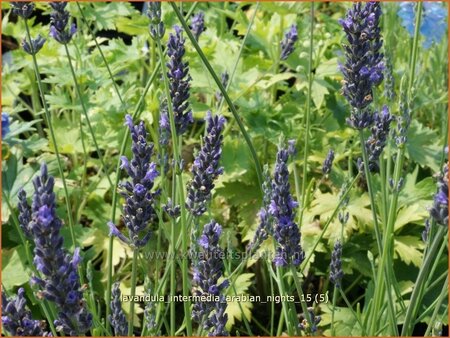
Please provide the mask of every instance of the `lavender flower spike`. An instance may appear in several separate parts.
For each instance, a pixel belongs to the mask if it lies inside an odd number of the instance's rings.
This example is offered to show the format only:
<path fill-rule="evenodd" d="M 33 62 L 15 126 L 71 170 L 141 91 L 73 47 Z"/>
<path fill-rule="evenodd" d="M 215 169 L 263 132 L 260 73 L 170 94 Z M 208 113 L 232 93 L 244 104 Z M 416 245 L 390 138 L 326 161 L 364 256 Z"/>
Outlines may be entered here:
<path fill-rule="evenodd" d="M 324 175 L 328 175 L 331 171 L 335 155 L 334 151 L 331 149 L 330 149 L 326 157 L 322 167 L 322 172 Z"/>
<path fill-rule="evenodd" d="M 367 2 L 363 8 L 361 3 L 355 3 L 352 8 L 347 13 L 346 17 L 340 23 L 345 31 L 348 43 L 344 48 L 346 59 L 345 64 L 339 66 L 344 77 L 343 86 L 343 94 L 349 102 L 353 109 L 351 117 L 347 122 L 354 128 L 359 129 L 363 129 L 371 125 L 370 113 L 365 108 L 373 101 L 372 92 L 372 88 L 380 84 L 383 79 L 384 64 L 383 63 L 383 55 L 380 51 L 382 44 L 379 23 L 381 12 L 381 8 L 379 2 Z"/>
<path fill-rule="evenodd" d="M 41 37 L 39 34 L 35 39 L 31 39 L 31 43 L 24 39 L 21 44 L 25 52 L 30 55 L 34 55 L 38 53 L 42 48 L 46 41 L 46 39 Z"/>
<path fill-rule="evenodd" d="M 4 329 L 12 336 L 49 336 L 50 334 L 43 331 L 45 324 L 41 321 L 32 319 L 32 315 L 30 311 L 26 309 L 26 300 L 24 296 L 25 292 L 24 288 L 19 288 L 17 297 L 9 300 L 3 290 L 2 293 L 2 324 Z"/>
<path fill-rule="evenodd" d="M 121 302 L 121 294 L 118 281 L 113 285 L 112 292 L 112 299 L 110 304 L 111 308 L 111 314 L 109 317 L 109 321 L 114 330 L 115 336 L 127 336 L 128 330 L 128 324 L 127 319 L 122 309 Z"/>
<path fill-rule="evenodd" d="M 438 190 L 434 196 L 434 200 L 432 208 L 430 210 L 430 216 L 434 219 L 437 224 L 444 226 L 448 226 L 448 219 L 449 215 L 448 208 L 448 191 L 449 193 L 448 186 L 448 163 L 444 165 L 443 172 L 438 179 Z"/>
<path fill-rule="evenodd" d="M 226 304 L 225 297 L 221 293 L 228 285 L 228 280 L 223 281 L 219 285 L 218 280 L 222 277 L 224 265 L 222 260 L 223 252 L 219 245 L 219 241 L 222 230 L 221 226 L 213 220 L 209 223 L 205 225 L 203 232 L 198 242 L 201 249 L 199 259 L 194 267 L 193 278 L 193 295 L 199 297 L 210 297 L 213 301 L 205 302 L 195 302 L 193 306 L 192 316 L 195 321 L 202 325 L 208 331 L 213 330 L 209 335 L 223 336 L 228 335 L 224 328 L 227 321 L 227 316 L 225 313 Z"/>
<path fill-rule="evenodd" d="M 204 20 L 204 14 L 203 12 L 199 12 L 193 16 L 191 21 L 191 25 L 190 28 L 196 40 L 198 41 L 201 34 L 205 29 Z"/>
<path fill-rule="evenodd" d="M 83 297 L 77 269 L 81 260 L 79 249 L 75 249 L 73 256 L 66 252 L 63 246 L 63 238 L 60 232 L 62 223 L 56 214 L 56 208 L 55 193 L 53 192 L 54 178 L 47 173 L 47 166 L 43 163 L 40 174 L 33 182 L 35 190 L 32 206 L 32 218 L 30 226 L 35 245 L 34 254 L 34 263 L 37 269 L 41 274 L 41 278 L 33 277 L 32 282 L 40 288 L 39 296 L 55 303 L 58 311 L 58 317 L 55 322 L 56 329 L 66 335 L 77 336 L 85 334 L 90 328 L 92 324 L 92 316 L 88 311 Z"/>
<path fill-rule="evenodd" d="M 211 192 L 214 187 L 214 180 L 223 172 L 223 168 L 219 167 L 219 162 L 222 150 L 221 148 L 223 139 L 222 132 L 226 121 L 224 117 L 219 115 L 213 116 L 208 110 L 206 119 L 207 123 L 207 134 L 203 139 L 203 146 L 195 158 L 192 168 L 192 173 L 193 177 L 188 187 L 188 191 L 186 201 L 186 208 L 195 216 L 201 216 L 206 210 L 206 204 L 211 198 Z"/>
<path fill-rule="evenodd" d="M 185 48 L 184 46 L 185 40 L 182 35 L 182 31 L 180 27 L 174 25 L 174 34 L 170 34 L 167 49 L 167 54 L 171 60 L 167 63 L 168 71 L 168 76 L 170 84 L 170 94 L 172 101 L 176 131 L 178 135 L 182 135 L 193 122 L 192 112 L 189 107 L 190 85 L 189 67 L 187 62 L 183 62 L 183 57 L 185 53 Z"/>
<path fill-rule="evenodd" d="M 289 154 L 287 148 L 279 148 L 277 155 L 274 177 L 272 184 L 272 199 L 269 208 L 269 213 L 273 216 L 274 222 L 274 237 L 277 243 L 276 254 L 274 261 L 275 265 L 280 266 L 287 266 L 291 264 L 297 266 L 304 260 L 304 254 L 300 244 L 301 236 L 298 226 L 295 222 L 295 213 L 294 208 L 298 207 L 298 203 L 294 201 L 290 192 L 289 174 L 287 164 Z"/>
<path fill-rule="evenodd" d="M 381 113 L 374 113 L 374 123 L 371 129 L 371 135 L 366 142 L 366 147 L 369 157 L 369 170 L 372 172 L 379 172 L 379 158 L 387 142 L 390 130 L 390 124 L 394 118 L 390 113 L 387 106 L 383 106 Z"/>
<path fill-rule="evenodd" d="M 133 157 L 130 161 L 123 155 L 121 168 L 126 171 L 131 180 L 120 185 L 122 189 L 121 194 L 125 199 L 125 203 L 123 209 L 123 219 L 129 233 L 129 238 L 125 237 L 112 222 L 108 223 L 110 230 L 110 234 L 118 237 L 125 243 L 131 244 L 135 247 L 143 247 L 149 241 L 151 233 L 148 228 L 149 223 L 153 221 L 156 214 L 154 208 L 154 198 L 157 193 L 152 192 L 155 178 L 159 175 L 154 162 L 150 162 L 153 152 L 153 144 L 147 142 L 147 132 L 143 120 L 135 126 L 130 115 L 126 115 L 126 125 L 129 127 L 132 140 L 132 148 Z"/>
<path fill-rule="evenodd" d="M 337 240 L 334 245 L 333 251 L 332 252 L 330 268 L 330 281 L 338 288 L 342 287 L 341 286 L 341 281 L 343 277 L 342 264 L 341 258 L 342 254 L 342 246 L 341 241 Z"/>
<path fill-rule="evenodd" d="M 31 208 L 27 201 L 27 197 L 26 192 L 22 189 L 20 189 L 18 193 L 18 197 L 19 201 L 18 206 L 19 214 L 18 218 L 20 227 L 22 230 L 26 238 L 31 239 L 32 239 L 32 235 L 30 225 L 32 214 Z"/>
<path fill-rule="evenodd" d="M 33 2 L 27 1 L 22 1 L 20 2 L 10 2 L 11 7 L 14 14 L 19 16 L 25 19 L 27 19 L 31 17 L 35 6 Z"/>
<path fill-rule="evenodd" d="M 294 50 L 294 45 L 295 43 L 298 39 L 298 35 L 297 28 L 295 24 L 293 24 L 287 32 L 286 31 L 285 37 L 281 42 L 280 44 L 281 48 L 280 60 L 286 60 L 289 56 Z"/>
<path fill-rule="evenodd" d="M 70 16 L 69 12 L 65 9 L 67 5 L 67 2 L 51 2 L 49 3 L 53 10 L 51 14 L 51 19 L 50 36 L 52 37 L 57 41 L 62 44 L 66 44 L 70 41 L 77 30 L 75 24 L 72 24 L 69 29 L 67 26 L 69 22 Z"/>
<path fill-rule="evenodd" d="M 161 2 L 157 1 L 151 1 L 147 3 L 148 5 L 147 16 L 149 17 L 150 21 L 149 29 L 151 37 L 154 39 L 162 39 L 165 33 L 165 28 L 163 23 L 161 20 Z"/>

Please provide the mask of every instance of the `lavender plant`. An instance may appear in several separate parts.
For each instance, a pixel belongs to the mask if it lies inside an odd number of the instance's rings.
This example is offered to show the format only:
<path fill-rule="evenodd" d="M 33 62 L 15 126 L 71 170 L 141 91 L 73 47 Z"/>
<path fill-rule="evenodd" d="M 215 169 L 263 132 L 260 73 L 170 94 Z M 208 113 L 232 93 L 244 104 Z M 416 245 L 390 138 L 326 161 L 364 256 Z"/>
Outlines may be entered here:
<path fill-rule="evenodd" d="M 281 51 L 280 56 L 280 60 L 286 60 L 290 54 L 294 51 L 294 47 L 295 43 L 298 39 L 298 35 L 297 28 L 295 24 L 292 24 L 290 28 L 285 34 L 285 35 L 284 39 L 280 42 Z"/>
<path fill-rule="evenodd" d="M 289 158 L 288 149 L 279 146 L 275 167 L 274 178 L 272 184 L 272 197 L 269 208 L 269 212 L 274 220 L 274 237 L 277 243 L 276 254 L 273 262 L 278 266 L 287 266 L 291 264 L 297 266 L 304 260 L 304 254 L 300 244 L 301 236 L 298 226 L 295 221 L 295 208 L 299 205 L 293 198 L 290 191 L 289 174 L 287 163 Z"/>
<path fill-rule="evenodd" d="M 121 300 L 121 296 L 120 285 L 117 281 L 113 286 L 112 293 L 112 298 L 110 306 L 111 308 L 111 314 L 109 318 L 109 322 L 114 330 L 115 336 L 127 336 L 128 330 L 128 324 L 124 313 L 122 309 Z"/>
<path fill-rule="evenodd" d="M 111 220 L 108 224 L 111 236 L 116 236 L 125 243 L 137 248 L 144 247 L 152 235 L 147 226 L 156 218 L 155 207 L 155 197 L 158 192 L 153 192 L 154 182 L 159 173 L 156 169 L 156 164 L 151 159 L 153 152 L 153 144 L 147 142 L 147 131 L 143 120 L 137 125 L 134 124 L 130 115 L 127 115 L 125 125 L 129 128 L 132 141 L 131 149 L 134 157 L 130 160 L 124 156 L 121 159 L 122 163 L 121 168 L 126 171 L 131 180 L 120 185 L 122 189 L 121 194 L 125 199 L 123 219 L 128 231 L 129 236 L 127 237 L 121 233 L 115 224 Z"/>
<path fill-rule="evenodd" d="M 380 51 L 382 44 L 380 33 L 379 22 L 381 14 L 381 5 L 377 2 L 367 2 L 364 6 L 360 3 L 355 3 L 352 8 L 347 13 L 346 18 L 339 21 L 344 30 L 348 43 L 344 48 L 346 60 L 344 64 L 340 65 L 340 69 L 344 76 L 343 87 L 343 94 L 352 107 L 352 112 L 350 117 L 347 121 L 349 125 L 356 129 L 364 129 L 370 126 L 373 121 L 372 115 L 367 107 L 373 100 L 373 87 L 379 85 L 383 79 L 383 72 L 384 68 L 383 59 L 383 55 Z"/>
<path fill-rule="evenodd" d="M 198 241 L 201 250 L 199 253 L 199 260 L 193 268 L 193 295 L 199 297 L 210 297 L 212 301 L 199 301 L 194 303 L 192 313 L 192 318 L 201 325 L 202 329 L 206 330 L 210 335 L 217 336 L 227 336 L 228 334 L 225 329 L 225 325 L 227 320 L 227 315 L 225 314 L 226 302 L 222 292 L 228 285 L 228 281 L 226 279 L 219 283 L 219 279 L 222 277 L 224 268 L 222 258 L 223 252 L 219 245 L 220 236 L 222 232 L 222 227 L 213 220 L 209 223 L 205 225 L 201 236 Z"/>
<path fill-rule="evenodd" d="M 83 288 L 80 284 L 78 272 L 78 267 L 81 260 L 79 249 L 75 249 L 74 255 L 67 253 L 63 246 L 64 241 L 61 234 L 62 221 L 56 216 L 56 202 L 54 189 L 54 178 L 48 174 L 47 166 L 44 162 L 41 167 L 40 175 L 33 180 L 35 191 L 32 206 L 32 217 L 29 226 L 31 230 L 35 246 L 34 253 L 34 263 L 41 275 L 32 277 L 32 283 L 39 288 L 38 296 L 56 304 L 58 311 L 58 318 L 54 321 L 57 330 L 71 336 L 84 334 L 92 327 L 92 316 L 87 309 L 83 296 Z"/>
<path fill-rule="evenodd" d="M 7 330 L 10 335 L 15 336 L 51 336 L 48 332 L 44 331 L 45 327 L 45 323 L 42 321 L 32 319 L 32 313 L 26 308 L 27 302 L 25 298 L 25 290 L 19 287 L 17 296 L 13 298 L 8 298 L 2 289 L 2 327 Z"/>
<path fill-rule="evenodd" d="M 186 208 L 195 216 L 201 216 L 206 210 L 206 204 L 210 201 L 212 189 L 214 188 L 214 180 L 224 171 L 219 165 L 222 149 L 222 142 L 223 138 L 222 133 L 226 121 L 225 118 L 219 115 L 214 116 L 209 111 L 206 118 L 207 128 L 207 133 L 203 140 L 203 144 L 202 148 L 197 155 L 192 166 L 192 179 L 188 185 L 188 191 L 186 201 Z"/>
<path fill-rule="evenodd" d="M 169 34 L 169 39 L 167 47 L 167 54 L 171 60 L 167 63 L 168 71 L 167 75 L 170 83 L 170 94 L 173 107 L 174 116 L 177 135 L 181 135 L 188 129 L 189 125 L 193 123 L 193 119 L 192 112 L 189 107 L 190 87 L 191 78 L 189 74 L 189 64 L 183 60 L 185 52 L 185 40 L 182 35 L 182 29 L 178 26 L 174 26 L 174 33 Z"/>
<path fill-rule="evenodd" d="M 191 25 L 190 27 L 193 34 L 196 40 L 198 41 L 200 36 L 205 29 L 204 17 L 204 13 L 203 12 L 199 12 L 193 16 L 191 21 Z"/>
<path fill-rule="evenodd" d="M 76 25 L 73 23 L 68 27 L 70 16 L 69 12 L 65 9 L 67 5 L 67 2 L 51 2 L 49 3 L 53 10 L 51 17 L 50 36 L 60 43 L 62 44 L 66 44 L 70 42 L 73 36 L 77 32 Z"/>

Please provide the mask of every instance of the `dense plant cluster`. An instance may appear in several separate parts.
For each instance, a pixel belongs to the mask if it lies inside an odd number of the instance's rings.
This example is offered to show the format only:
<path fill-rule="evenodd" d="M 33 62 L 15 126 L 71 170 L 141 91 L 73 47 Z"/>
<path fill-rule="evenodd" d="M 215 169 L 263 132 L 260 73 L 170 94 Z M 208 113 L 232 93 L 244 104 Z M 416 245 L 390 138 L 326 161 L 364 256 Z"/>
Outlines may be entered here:
<path fill-rule="evenodd" d="M 3 2 L 2 142 L 2 334 L 16 336 L 378 336 L 445 335 L 448 331 L 448 87 L 447 41 L 443 40 L 447 26 L 445 3 L 317 2 L 204 2 L 93 2 Z"/>

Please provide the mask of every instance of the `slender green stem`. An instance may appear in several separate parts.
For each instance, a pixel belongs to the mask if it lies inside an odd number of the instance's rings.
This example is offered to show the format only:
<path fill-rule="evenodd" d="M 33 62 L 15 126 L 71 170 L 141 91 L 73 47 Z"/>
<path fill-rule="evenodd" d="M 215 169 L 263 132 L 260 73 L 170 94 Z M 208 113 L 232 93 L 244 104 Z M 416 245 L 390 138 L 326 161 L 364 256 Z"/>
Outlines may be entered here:
<path fill-rule="evenodd" d="M 314 324 L 310 315 L 309 314 L 307 305 L 301 285 L 297 272 L 296 268 L 292 265 L 290 266 L 291 270 L 291 273 L 293 277 L 294 283 L 296 287 L 299 298 L 304 315 L 308 323 L 310 328 L 312 328 Z"/>
<path fill-rule="evenodd" d="M 307 164 L 309 152 L 310 125 L 311 106 L 312 94 L 313 70 L 313 53 L 314 31 L 314 2 L 311 2 L 310 19 L 310 32 L 309 47 L 308 70 L 308 94 L 306 100 L 305 132 L 304 141 L 303 173 L 302 182 L 301 192 L 302 198 L 301 202 L 302 204 L 300 210 L 300 224 L 304 223 L 303 222 L 303 215 L 305 208 L 306 191 L 307 183 L 307 175 L 308 171 Z"/>
<path fill-rule="evenodd" d="M 419 39 L 421 20 L 423 5 L 423 3 L 419 1 L 417 4 L 417 9 L 415 21 L 415 28 L 413 42 L 412 49 L 410 53 L 409 68 L 409 73 L 407 93 L 407 97 L 409 102 L 411 101 L 412 88 L 414 84 L 416 69 L 417 56 Z"/>
<path fill-rule="evenodd" d="M 128 336 L 133 336 L 134 320 L 135 306 L 135 302 L 134 300 L 136 292 L 137 272 L 137 262 L 138 258 L 139 250 L 138 248 L 134 248 L 133 251 L 132 269 L 131 282 L 131 294 L 130 311 L 130 315 L 128 325 Z"/>
<path fill-rule="evenodd" d="M 108 173 L 106 165 L 104 161 L 104 157 L 99 148 L 95 134 L 89 118 L 86 106 L 84 102 L 78 81 L 76 75 L 75 71 L 73 67 L 69 50 L 67 44 L 64 44 L 66 54 L 70 68 L 74 83 L 80 102 L 88 127 L 90 133 L 92 137 L 97 154 L 100 160 L 102 166 L 104 170 L 105 175 L 109 183 L 112 190 L 114 186 Z"/>
<path fill-rule="evenodd" d="M 250 137 L 246 130 L 241 118 L 234 105 L 217 75 L 198 44 L 189 27 L 178 8 L 174 2 L 170 2 L 174 11 L 183 27 L 190 40 L 197 52 L 203 63 L 206 67 L 213 78 L 222 94 L 230 109 L 250 150 L 255 166 L 259 186 L 262 187 L 263 179 L 262 170 L 257 154 Z"/>
<path fill-rule="evenodd" d="M 405 316 L 405 320 L 403 326 L 401 334 L 403 336 L 410 336 L 412 332 L 413 328 L 414 319 L 416 315 L 417 311 L 418 305 L 421 301 L 422 287 L 428 275 L 430 267 L 434 260 L 436 259 L 435 254 L 439 247 L 444 237 L 448 227 L 439 227 L 439 228 L 428 251 L 424 260 L 420 268 L 418 276 L 414 285 L 413 291 L 411 296 L 409 305 Z"/>
<path fill-rule="evenodd" d="M 337 295 L 337 288 L 335 284 L 334 286 L 332 304 L 331 322 L 331 336 L 334 337 L 335 335 L 335 327 L 334 318 L 336 305 Z"/>
<path fill-rule="evenodd" d="M 71 237 L 72 242 L 71 244 L 74 249 L 76 246 L 76 239 L 74 231 L 74 225 L 71 206 L 70 203 L 69 195 L 63 169 L 62 163 L 57 144 L 55 134 L 51 120 L 51 116 L 49 111 L 45 97 L 41 78 L 37 62 L 36 55 L 32 52 L 32 58 L 37 81 L 40 94 L 44 107 L 45 114 L 51 137 L 54 148 L 57 161 L 58 167 L 62 182 L 65 195 L 65 199 L 67 211 L 69 222 L 69 229 Z M 26 30 L 27 38 L 31 46 L 31 37 L 27 19 L 24 20 Z"/>
<path fill-rule="evenodd" d="M 287 295 L 285 288 L 285 282 L 283 276 L 282 268 L 277 266 L 276 270 L 277 282 L 279 289 L 281 298 Z M 282 302 L 282 307 L 285 318 L 288 319 L 289 317 L 288 309 L 288 305 L 287 302 Z M 290 321 L 286 321 L 287 330 L 289 336 L 293 336 L 294 334 L 291 323 L 288 322 Z"/>
<path fill-rule="evenodd" d="M 448 275 L 447 273 L 446 279 L 443 285 L 443 287 L 435 305 L 433 313 L 428 325 L 427 329 L 424 335 L 425 337 L 429 336 L 431 330 L 436 320 L 436 318 L 438 314 L 441 307 L 441 305 L 448 294 L 449 291 L 448 286 Z"/>

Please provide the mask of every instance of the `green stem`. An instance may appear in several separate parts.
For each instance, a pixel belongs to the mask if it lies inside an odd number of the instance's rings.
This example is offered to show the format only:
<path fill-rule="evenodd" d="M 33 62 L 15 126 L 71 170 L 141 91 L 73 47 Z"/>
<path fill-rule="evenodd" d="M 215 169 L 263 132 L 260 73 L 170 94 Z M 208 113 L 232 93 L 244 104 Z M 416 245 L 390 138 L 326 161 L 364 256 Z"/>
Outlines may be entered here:
<path fill-rule="evenodd" d="M 76 75 L 75 71 L 73 67 L 69 51 L 67 44 L 64 44 L 66 54 L 75 86 L 86 121 L 88 126 L 89 131 L 92 137 L 97 154 L 100 160 L 102 166 L 104 170 L 105 175 L 110 185 L 112 190 L 114 186 L 108 173 L 107 168 L 105 164 L 103 155 L 101 152 L 97 142 L 96 137 L 89 118 L 86 106 L 84 102 L 78 81 Z"/>
<path fill-rule="evenodd" d="M 417 55 L 419 39 L 421 19 L 422 14 L 423 2 L 417 2 L 417 10 L 415 24 L 415 28 L 413 42 L 412 49 L 410 53 L 409 72 L 407 95 L 408 101 L 411 102 L 412 89 L 414 82 L 416 70 Z"/>
<path fill-rule="evenodd" d="M 331 321 L 331 336 L 334 337 L 335 335 L 335 330 L 334 319 L 336 303 L 337 295 L 337 288 L 335 284 L 333 292 L 332 306 Z"/>
<path fill-rule="evenodd" d="M 307 181 L 307 164 L 309 149 L 310 127 L 311 103 L 312 93 L 313 71 L 313 53 L 314 31 L 314 2 L 311 2 L 310 19 L 310 39 L 308 66 L 308 95 L 306 99 L 306 114 L 305 131 L 304 146 L 303 169 L 302 185 L 301 192 L 302 198 L 301 202 L 302 204 L 300 210 L 300 224 L 304 223 L 303 222 L 303 215 L 305 208 L 305 204 Z"/>
<path fill-rule="evenodd" d="M 131 282 L 131 294 L 130 311 L 130 315 L 128 325 L 128 336 L 133 336 L 134 320 L 135 306 L 135 302 L 134 300 L 136 292 L 137 269 L 137 261 L 139 252 L 139 248 L 134 248 L 133 251 L 132 269 Z"/>
<path fill-rule="evenodd" d="M 439 247 L 444 237 L 448 227 L 439 227 L 439 228 L 423 262 L 422 266 L 420 268 L 418 276 L 414 285 L 413 291 L 411 296 L 409 305 L 405 316 L 405 320 L 403 326 L 401 334 L 403 336 L 410 336 L 412 332 L 413 328 L 414 319 L 416 315 L 418 306 L 417 306 L 421 301 L 422 287 L 428 275 L 430 267 L 434 260 L 436 259 L 435 254 Z"/>
<path fill-rule="evenodd" d="M 296 287 L 299 298 L 299 300 L 301 304 L 302 310 L 310 328 L 312 328 L 314 324 L 310 315 L 309 314 L 307 305 L 301 285 L 297 272 L 296 268 L 292 265 L 290 266 L 291 270 L 291 273 L 293 277 L 294 283 Z"/>
<path fill-rule="evenodd" d="M 32 58 L 37 81 L 40 94 L 44 107 L 45 114 L 51 137 L 54 148 L 57 161 L 58 167 L 62 182 L 65 195 L 65 199 L 67 211 L 69 222 L 69 229 L 71 237 L 72 242 L 71 244 L 74 249 L 77 245 L 74 230 L 74 225 L 71 206 L 70 203 L 69 195 L 63 169 L 62 163 L 57 144 L 55 134 L 51 120 L 51 116 L 49 111 L 45 97 L 41 78 L 37 62 L 36 55 L 32 52 Z M 31 37 L 27 19 L 24 20 L 25 24 L 26 32 L 29 43 L 32 45 L 31 41 Z"/>
<path fill-rule="evenodd" d="M 277 282 L 279 289 L 281 298 L 287 295 L 286 291 L 285 290 L 285 284 L 281 267 L 277 267 L 276 270 Z M 282 302 L 282 308 L 284 315 L 286 319 L 286 323 L 288 334 L 289 336 L 293 336 L 294 334 L 292 327 L 287 319 L 289 318 L 288 307 L 288 306 L 287 302 Z"/>
<path fill-rule="evenodd" d="M 184 189 L 184 184 L 181 171 L 178 167 L 181 160 L 181 137 L 179 140 L 175 126 L 175 118 L 173 109 L 173 105 L 170 93 L 169 80 L 167 76 L 167 72 L 165 63 L 161 61 L 161 69 L 163 76 L 164 88 L 165 88 L 170 124 L 172 141 L 173 153 L 176 164 L 174 170 L 176 173 L 179 189 L 177 189 L 181 211 L 181 215 L 180 219 L 181 223 L 182 253 L 182 274 L 183 296 L 186 297 L 189 295 L 189 290 L 188 263 L 186 255 L 187 253 L 187 241 L 186 216 Z M 190 300 L 183 302 L 185 315 L 186 327 L 188 336 L 192 336 L 192 326 L 190 306 Z M 159 54 L 160 60 L 164 61 L 164 56 L 160 39 L 156 39 L 156 42 Z M 172 246 L 175 247 L 175 240 Z M 176 188 L 175 183 L 173 188 Z"/>
<path fill-rule="evenodd" d="M 437 316 L 441 307 L 441 305 L 446 297 L 449 291 L 448 286 L 448 275 L 447 275 L 441 292 L 434 307 L 434 310 L 426 331 L 424 335 L 425 337 L 429 335 L 433 325 L 434 325 Z"/>
<path fill-rule="evenodd" d="M 261 166 L 258 159 L 257 154 L 250 137 L 246 130 L 241 118 L 234 105 L 217 75 L 198 44 L 189 27 L 178 8 L 174 2 L 170 2 L 174 11 L 183 27 L 190 40 L 197 52 L 203 63 L 206 67 L 213 78 L 222 94 L 230 109 L 237 123 L 251 153 L 255 166 L 259 186 L 262 187 L 263 179 Z"/>

